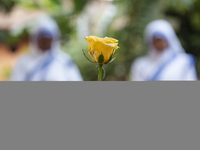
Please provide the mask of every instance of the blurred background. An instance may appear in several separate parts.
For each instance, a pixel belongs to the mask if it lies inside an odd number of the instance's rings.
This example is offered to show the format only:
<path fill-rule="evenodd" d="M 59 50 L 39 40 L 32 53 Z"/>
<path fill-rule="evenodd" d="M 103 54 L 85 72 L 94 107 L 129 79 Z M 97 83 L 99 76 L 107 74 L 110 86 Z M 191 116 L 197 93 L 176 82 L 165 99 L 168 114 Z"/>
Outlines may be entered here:
<path fill-rule="evenodd" d="M 48 14 L 55 19 L 59 26 L 62 36 L 62 50 L 70 55 L 79 68 L 85 82 L 86 81 L 97 81 L 97 75 L 96 64 L 93 64 L 86 60 L 82 52 L 82 48 L 87 52 L 87 42 L 84 38 L 85 36 L 94 35 L 101 37 L 112 37 L 119 40 L 119 46 L 117 59 L 110 64 L 104 66 L 106 73 L 105 81 L 127 81 L 129 80 L 131 64 L 137 57 L 144 55 L 147 51 L 143 39 L 144 29 L 149 22 L 156 19 L 164 19 L 170 22 L 173 26 L 186 52 L 194 55 L 197 59 L 196 65 L 198 76 L 200 76 L 200 0 L 169 0 L 165 1 L 155 0 L 153 1 L 145 0 L 76 0 L 0 0 L 0 80 L 5 81 L 9 80 L 13 68 L 19 56 L 25 53 L 29 50 L 29 36 L 31 27 L 34 26 L 34 21 L 39 17 L 43 15 Z"/>

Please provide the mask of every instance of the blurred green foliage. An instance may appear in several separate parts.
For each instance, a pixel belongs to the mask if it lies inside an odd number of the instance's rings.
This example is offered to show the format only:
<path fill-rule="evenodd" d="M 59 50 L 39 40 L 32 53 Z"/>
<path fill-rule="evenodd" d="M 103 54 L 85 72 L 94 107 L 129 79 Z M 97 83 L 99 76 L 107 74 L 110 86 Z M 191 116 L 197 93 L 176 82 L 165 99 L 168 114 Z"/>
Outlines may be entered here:
<path fill-rule="evenodd" d="M 74 10 L 76 13 L 80 13 L 83 9 L 85 5 L 86 5 L 89 0 L 80 0 L 82 1 L 78 0 L 73 0 L 74 4 Z"/>
<path fill-rule="evenodd" d="M 0 9 L 5 11 L 6 12 L 10 12 L 12 9 L 17 3 L 17 1 L 11 0 L 0 0 Z"/>
<path fill-rule="evenodd" d="M 158 19 L 166 19 L 173 25 L 177 34 L 181 41 L 181 42 L 187 53 L 194 54 L 197 58 L 197 67 L 198 75 L 200 75 L 200 4 L 200 0 L 172 0 L 164 1 L 156 0 L 152 1 L 146 0 L 120 0 L 113 3 L 118 7 L 118 12 L 116 16 L 109 26 L 107 32 L 106 36 L 115 38 L 119 40 L 120 49 L 117 51 L 118 55 L 115 61 L 105 66 L 106 76 L 105 80 L 129 80 L 129 74 L 131 65 L 135 58 L 145 54 L 147 51 L 143 41 L 143 33 L 146 26 L 149 22 Z M 74 6 L 71 12 L 64 11 L 61 0 L 49 0 L 31 1 L 24 0 L 14 1 L 0 0 L 0 7 L 5 9 L 6 13 L 13 9 L 13 5 L 20 5 L 24 7 L 46 10 L 57 22 L 60 28 L 62 35 L 62 49 L 66 52 L 71 55 L 79 67 L 85 81 L 90 81 L 97 80 L 96 64 L 88 62 L 82 53 L 82 49 L 87 50 L 87 43 L 84 38 L 78 39 L 76 35 L 76 18 L 83 10 L 90 0 L 72 0 Z M 20 39 L 17 36 L 13 37 L 1 32 L 1 36 L 7 36 L 6 41 L 8 43 L 17 42 L 16 39 Z M 19 36 L 20 37 L 25 33 L 21 33 Z"/>

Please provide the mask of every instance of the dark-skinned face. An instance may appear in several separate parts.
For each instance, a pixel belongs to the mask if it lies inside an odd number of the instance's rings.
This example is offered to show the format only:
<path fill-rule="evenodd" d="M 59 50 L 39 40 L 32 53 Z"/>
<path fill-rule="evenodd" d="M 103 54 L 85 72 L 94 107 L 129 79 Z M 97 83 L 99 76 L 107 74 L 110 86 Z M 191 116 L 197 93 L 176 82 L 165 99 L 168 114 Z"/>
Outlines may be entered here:
<path fill-rule="evenodd" d="M 41 51 L 45 52 L 49 50 L 50 50 L 52 42 L 53 39 L 51 37 L 47 37 L 43 36 L 39 38 L 38 39 L 38 46 L 41 50 Z"/>
<path fill-rule="evenodd" d="M 167 42 L 164 40 L 160 38 L 157 38 L 153 41 L 153 45 L 156 51 L 161 52 L 167 48 L 168 46 Z"/>

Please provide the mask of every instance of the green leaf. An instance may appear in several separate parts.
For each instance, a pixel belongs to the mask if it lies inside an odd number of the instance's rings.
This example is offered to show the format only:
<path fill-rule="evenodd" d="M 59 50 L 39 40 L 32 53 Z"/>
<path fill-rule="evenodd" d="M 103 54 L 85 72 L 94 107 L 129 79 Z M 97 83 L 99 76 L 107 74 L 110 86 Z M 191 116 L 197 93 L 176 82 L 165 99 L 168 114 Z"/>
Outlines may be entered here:
<path fill-rule="evenodd" d="M 105 78 L 105 70 L 102 66 L 102 82 Z"/>

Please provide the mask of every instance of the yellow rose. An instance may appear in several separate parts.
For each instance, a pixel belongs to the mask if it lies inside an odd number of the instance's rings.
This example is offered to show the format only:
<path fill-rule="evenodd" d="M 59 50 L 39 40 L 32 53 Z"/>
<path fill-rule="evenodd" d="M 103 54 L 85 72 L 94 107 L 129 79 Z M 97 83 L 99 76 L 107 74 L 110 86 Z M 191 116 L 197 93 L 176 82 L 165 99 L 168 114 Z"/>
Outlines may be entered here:
<path fill-rule="evenodd" d="M 92 60 L 96 63 L 98 62 L 100 54 L 101 56 L 101 53 L 104 57 L 104 63 L 102 64 L 106 64 L 110 62 L 112 57 L 115 52 L 119 47 L 118 46 L 118 40 L 112 38 L 104 37 L 106 38 L 101 38 L 94 36 L 88 36 L 84 38 L 88 41 L 88 52 Z"/>

